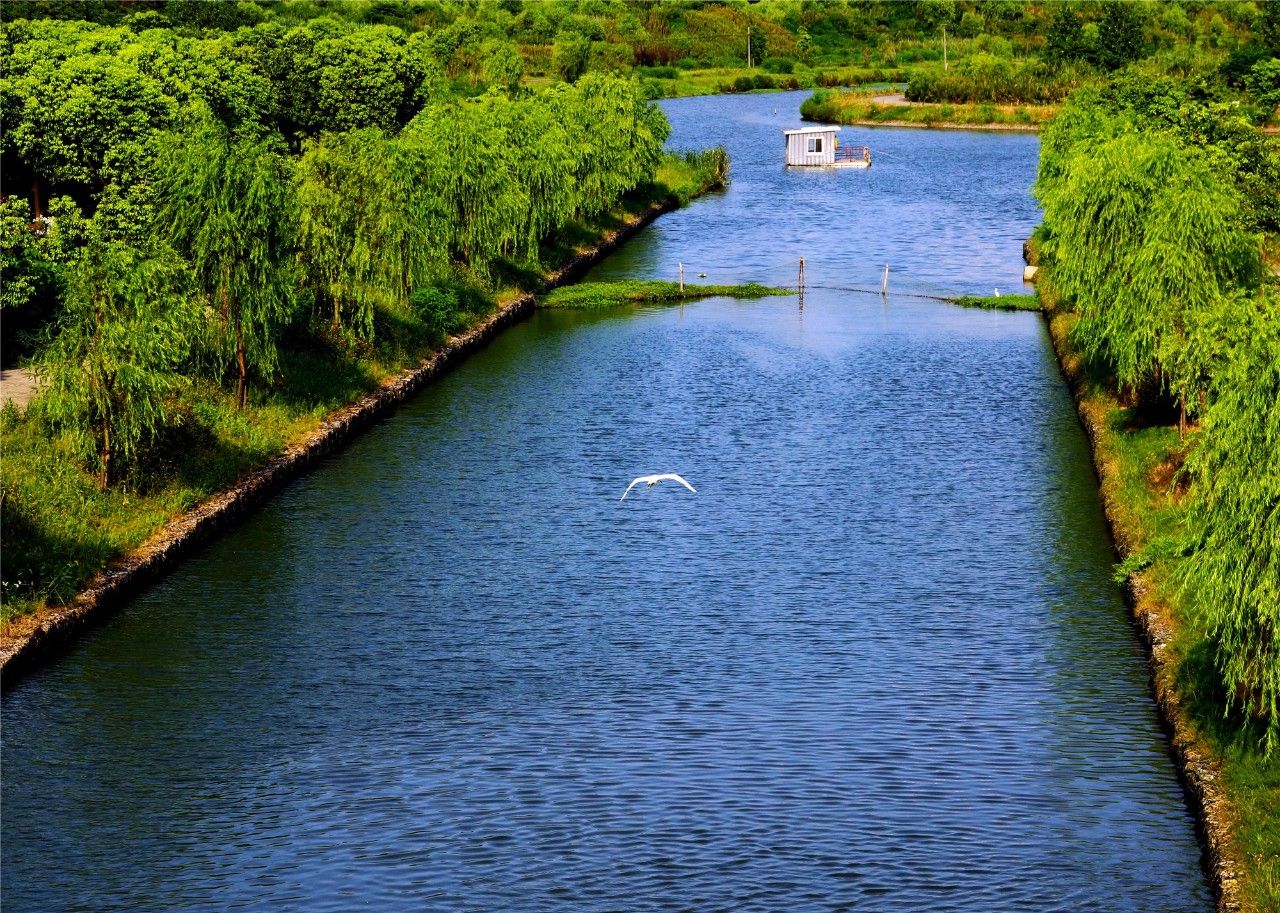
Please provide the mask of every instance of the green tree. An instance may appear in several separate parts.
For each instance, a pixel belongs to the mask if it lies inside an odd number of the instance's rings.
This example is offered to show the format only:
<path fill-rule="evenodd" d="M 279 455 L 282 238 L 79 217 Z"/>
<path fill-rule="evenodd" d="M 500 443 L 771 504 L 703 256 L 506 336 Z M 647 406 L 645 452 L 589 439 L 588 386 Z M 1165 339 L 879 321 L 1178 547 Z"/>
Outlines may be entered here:
<path fill-rule="evenodd" d="M 1046 35 L 1046 56 L 1050 61 L 1065 62 L 1081 59 L 1085 56 L 1087 49 L 1084 42 L 1081 21 L 1069 3 L 1062 2 L 1057 5 Z"/>
<path fill-rule="evenodd" d="M 84 220 L 76 204 L 68 197 L 56 197 L 49 201 L 49 215 L 33 221 L 29 204 L 23 198 L 15 196 L 0 200 L 0 329 L 3 333 L 3 352 L 6 363 L 18 353 L 27 352 L 34 332 L 57 313 L 64 284 L 67 264 L 74 259 L 83 241 Z"/>
<path fill-rule="evenodd" d="M 1246 87 L 1258 102 L 1272 115 L 1280 104 L 1280 58 L 1273 58 L 1256 63 L 1245 78 Z"/>
<path fill-rule="evenodd" d="M 1137 4 L 1116 0 L 1111 0 L 1105 6 L 1104 16 L 1098 26 L 1097 63 L 1108 70 L 1118 69 L 1140 58 L 1144 51 L 1144 25 L 1141 11 Z"/>
<path fill-rule="evenodd" d="M 293 311 L 296 238 L 296 206 L 291 163 L 270 140 L 233 139 L 224 128 L 208 123 L 196 133 L 170 136 L 159 147 L 156 184 L 162 219 L 175 246 L 189 257 L 201 287 L 219 312 L 223 327 L 222 355 L 235 365 L 238 404 L 241 409 L 247 404 L 249 373 L 266 375 L 275 370 L 277 358 L 277 332 Z"/>
<path fill-rule="evenodd" d="M 346 130 L 372 126 L 387 130 L 396 126 L 413 94 L 412 69 L 401 44 L 397 41 L 398 31 L 385 27 L 369 27 L 344 36 L 322 39 L 314 45 L 316 89 L 315 124 L 329 130 Z"/>
<path fill-rule="evenodd" d="M 574 83 L 585 74 L 589 63 L 591 46 L 590 40 L 577 33 L 571 33 L 560 36 L 555 43 L 553 54 L 553 65 L 558 75 L 566 82 Z"/>
<path fill-rule="evenodd" d="M 8 121 L 13 146 L 38 175 L 51 182 L 78 182 L 97 190 L 105 184 L 104 169 L 113 154 L 137 155 L 142 149 L 141 142 L 171 125 L 178 107 L 154 80 L 140 73 L 136 67 L 108 56 L 80 55 L 63 60 L 47 59 L 18 80 L 10 99 L 20 106 L 12 121 Z"/>
<path fill-rule="evenodd" d="M 501 89 L 509 94 L 513 94 L 518 90 L 524 71 L 524 61 L 520 54 L 508 43 L 499 41 L 490 41 L 485 43 L 482 52 L 484 77 L 488 84 Z"/>
<path fill-rule="evenodd" d="M 192 295 L 190 271 L 174 250 L 159 244 L 145 251 L 115 241 L 88 245 L 70 273 L 63 311 L 51 340 L 34 363 L 36 372 L 46 388 L 38 402 L 41 413 L 67 436 L 77 453 L 97 469 L 100 487 L 105 489 L 117 475 L 119 466 L 130 463 L 143 441 L 168 421 L 172 394 L 183 382 L 178 368 L 189 353 L 201 313 Z"/>
<path fill-rule="evenodd" d="M 1229 346 L 1229 354 L 1216 365 L 1209 402 L 1186 465 L 1192 479 L 1190 513 L 1194 544 L 1180 576 L 1207 627 L 1227 701 L 1262 722 L 1265 748 L 1269 753 L 1280 746 L 1280 319 L 1280 301 L 1273 294 L 1230 299 L 1212 328 L 1218 346 Z"/>
<path fill-rule="evenodd" d="M 300 260 L 310 288 L 320 305 L 328 310 L 333 334 L 348 331 L 362 338 L 372 338 L 377 308 L 405 307 L 412 290 L 446 266 L 449 229 L 444 220 L 449 202 L 440 192 L 452 171 L 442 146 L 410 128 L 393 140 L 374 128 L 340 134 L 324 133 L 318 140 L 308 141 L 297 167 Z M 469 168 L 473 174 L 491 165 L 488 149 L 469 133 L 454 134 L 453 141 L 485 162 Z"/>
<path fill-rule="evenodd" d="M 430 188 L 442 207 L 448 230 L 448 248 L 450 256 L 485 274 L 496 257 L 513 250 L 524 233 L 520 230 L 529 208 L 528 189 L 517 183 L 516 153 L 503 120 L 508 103 L 498 95 L 489 94 L 479 99 L 429 108 L 413 120 L 403 133 L 408 140 L 438 154 L 422 177 L 422 184 Z"/>
<path fill-rule="evenodd" d="M 1052 235 L 1053 279 L 1060 292 L 1073 302 L 1080 317 L 1072 334 L 1083 351 L 1111 367 L 1119 384 L 1135 391 L 1154 380 L 1175 391 L 1186 404 L 1195 373 L 1180 377 L 1166 370 L 1173 364 L 1195 362 L 1183 349 L 1186 323 L 1196 313 L 1216 306 L 1231 288 L 1256 282 L 1260 268 L 1257 239 L 1246 231 L 1240 217 L 1241 198 L 1230 183 L 1223 182 L 1210 157 L 1169 135 L 1120 132 L 1114 138 L 1079 142 L 1068 150 L 1059 172 L 1043 172 L 1036 189 L 1045 208 L 1045 224 Z"/>

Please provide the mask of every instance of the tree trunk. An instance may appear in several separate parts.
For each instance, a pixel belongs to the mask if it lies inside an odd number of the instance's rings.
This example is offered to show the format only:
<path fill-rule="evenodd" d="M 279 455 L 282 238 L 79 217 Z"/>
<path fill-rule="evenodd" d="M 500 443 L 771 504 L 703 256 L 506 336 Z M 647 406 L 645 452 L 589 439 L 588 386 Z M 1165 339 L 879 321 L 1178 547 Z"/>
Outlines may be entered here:
<path fill-rule="evenodd" d="M 238 409 L 243 410 L 247 403 L 247 375 L 244 340 L 242 322 L 238 320 L 236 324 L 238 379 Z"/>
<path fill-rule="evenodd" d="M 335 338 L 340 330 L 340 315 L 339 300 L 337 296 L 333 295 L 332 297 L 333 311 L 331 328 Z"/>
<path fill-rule="evenodd" d="M 99 485 L 101 491 L 106 491 L 110 483 L 112 450 L 111 446 L 110 425 L 108 421 L 104 421 L 102 436 L 101 465 L 102 463 Z"/>
<path fill-rule="evenodd" d="M 32 179 L 31 189 L 33 218 L 37 220 L 41 219 L 44 215 L 43 206 L 41 196 L 41 184 L 39 176 L 35 175 Z"/>

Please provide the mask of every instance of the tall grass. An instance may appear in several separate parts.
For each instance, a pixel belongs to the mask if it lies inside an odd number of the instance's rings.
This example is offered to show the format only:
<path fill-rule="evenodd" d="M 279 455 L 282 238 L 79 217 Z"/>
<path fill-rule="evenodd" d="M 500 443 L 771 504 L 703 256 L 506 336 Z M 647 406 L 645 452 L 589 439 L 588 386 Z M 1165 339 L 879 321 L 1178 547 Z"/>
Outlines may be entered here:
<path fill-rule="evenodd" d="M 819 89 L 801 105 L 801 114 L 805 119 L 821 122 L 847 124 L 887 124 L 902 123 L 926 126 L 988 126 L 1030 129 L 1041 127 L 1055 115 L 1056 108 L 1050 106 L 979 104 L 886 104 L 874 102 L 872 93 L 866 90 L 846 91 Z"/>
<path fill-rule="evenodd" d="M 723 147 L 714 147 L 709 149 L 681 154 L 670 152 L 665 153 L 656 170 L 654 180 L 657 186 L 663 188 L 682 205 L 709 191 L 722 189 L 728 186 L 730 179 L 729 171 L 730 165 L 728 153 Z"/>

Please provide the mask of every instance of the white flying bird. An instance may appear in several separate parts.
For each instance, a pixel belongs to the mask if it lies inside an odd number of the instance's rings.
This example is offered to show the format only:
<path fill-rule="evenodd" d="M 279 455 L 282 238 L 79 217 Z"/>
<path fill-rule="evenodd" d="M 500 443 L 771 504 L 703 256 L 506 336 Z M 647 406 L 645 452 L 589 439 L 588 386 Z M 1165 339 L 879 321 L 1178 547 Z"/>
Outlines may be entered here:
<path fill-rule="evenodd" d="M 691 485 L 680 475 L 673 473 L 665 473 L 638 477 L 631 482 L 620 499 L 620 501 L 625 500 L 626 497 L 634 487 L 642 483 L 646 484 L 646 490 L 651 489 L 659 482 L 666 480 L 670 480 L 677 481 L 690 491 L 696 493 L 696 489 Z"/>

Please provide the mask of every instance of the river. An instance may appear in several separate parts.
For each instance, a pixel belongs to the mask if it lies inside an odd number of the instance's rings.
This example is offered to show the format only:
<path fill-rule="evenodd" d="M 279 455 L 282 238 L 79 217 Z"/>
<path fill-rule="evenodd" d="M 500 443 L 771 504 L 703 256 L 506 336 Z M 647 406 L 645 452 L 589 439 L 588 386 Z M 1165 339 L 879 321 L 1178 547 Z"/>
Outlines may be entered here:
<path fill-rule="evenodd" d="M 803 255 L 810 287 L 802 309 L 793 297 L 587 313 L 542 313 L 514 328 L 147 593 L 3 699 L 3 895 L 6 911 L 374 910 L 1209 911 L 1194 829 L 1156 715 L 1143 654 L 1111 574 L 1112 560 L 1085 441 L 1038 315 L 971 311 L 913 295 L 1020 290 L 1020 244 L 1039 219 L 1031 196 L 1038 139 L 1017 134 L 845 128 L 842 141 L 873 147 L 870 171 L 784 170 L 781 128 L 798 125 L 799 93 L 667 101 L 675 146 L 727 145 L 733 160 L 732 188 L 659 220 L 596 269 L 595 276 L 685 276 L 791 283 Z M 665 470 L 685 474 L 698 494 L 668 484 L 617 501 L 632 476 Z M 889 299 L 840 289 L 878 287 L 885 261 L 891 266 Z"/>

